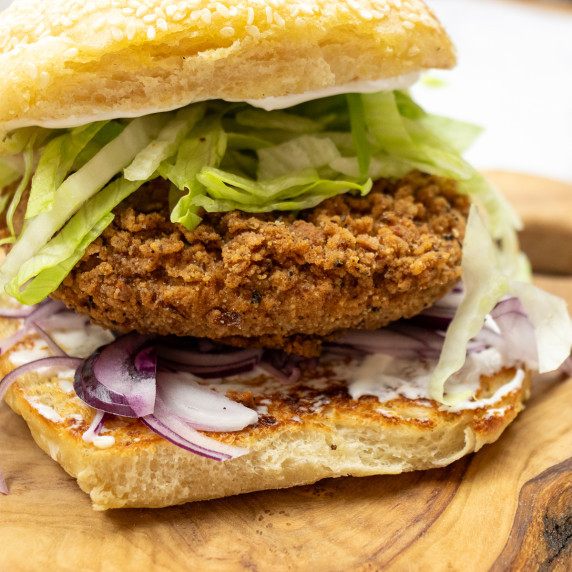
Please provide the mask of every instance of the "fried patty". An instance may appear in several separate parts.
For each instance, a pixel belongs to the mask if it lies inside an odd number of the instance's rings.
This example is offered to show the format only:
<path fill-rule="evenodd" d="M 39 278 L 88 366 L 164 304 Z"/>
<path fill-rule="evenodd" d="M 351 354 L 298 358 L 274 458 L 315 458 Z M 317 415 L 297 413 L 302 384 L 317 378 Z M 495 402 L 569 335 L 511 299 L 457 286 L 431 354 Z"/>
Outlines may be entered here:
<path fill-rule="evenodd" d="M 78 312 L 88 315 L 94 322 L 114 330 L 212 338 L 241 346 L 253 345 L 283 349 L 303 355 L 316 355 L 322 338 L 350 328 L 376 329 L 400 318 L 413 316 L 448 292 L 459 279 L 463 240 L 469 205 L 468 197 L 458 193 L 454 181 L 414 172 L 399 181 L 379 180 L 366 198 L 346 194 L 327 200 L 315 208 L 293 213 L 250 214 L 237 211 L 205 215 L 202 224 L 193 232 L 169 221 L 168 184 L 158 179 L 147 184 L 115 209 L 115 220 L 90 247 L 53 296 Z"/>

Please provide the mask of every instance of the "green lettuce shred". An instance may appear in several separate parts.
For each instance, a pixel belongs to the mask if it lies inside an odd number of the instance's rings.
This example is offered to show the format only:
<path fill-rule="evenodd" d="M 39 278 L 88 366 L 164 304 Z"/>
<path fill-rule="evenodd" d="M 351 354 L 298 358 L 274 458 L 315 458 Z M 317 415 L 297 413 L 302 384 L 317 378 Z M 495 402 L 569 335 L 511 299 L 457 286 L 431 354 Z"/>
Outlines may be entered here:
<path fill-rule="evenodd" d="M 445 384 L 448 378 L 462 367 L 465 361 L 467 343 L 482 329 L 486 316 L 504 296 L 511 294 L 520 299 L 534 327 L 539 361 L 538 370 L 543 373 L 557 369 L 570 354 L 572 343 L 572 324 L 567 310 L 565 301 L 521 280 L 519 275 L 514 273 L 512 267 L 507 266 L 502 252 L 495 243 L 487 226 L 474 204 L 470 212 L 464 241 L 462 262 L 464 297 L 447 331 L 439 361 L 431 376 L 429 390 L 430 396 L 437 401 L 452 406 L 467 398 L 467 394 L 445 395 Z"/>
<path fill-rule="evenodd" d="M 508 292 L 520 297 L 537 330 L 540 368 L 556 368 L 572 339 L 571 328 L 563 303 L 528 284 L 530 269 L 525 257 L 519 252 L 516 232 L 520 227 L 520 219 L 503 197 L 461 155 L 479 134 L 481 129 L 463 122 L 428 114 L 404 91 L 340 95 L 299 104 L 287 110 L 267 112 L 242 103 L 216 101 L 193 104 L 182 109 L 129 120 L 109 120 L 62 131 L 33 127 L 16 130 L 0 139 L 0 210 L 4 212 L 9 236 L 2 243 L 15 243 L 0 268 L 0 287 L 22 303 L 36 303 L 55 290 L 91 244 L 113 220 L 113 208 L 147 182 L 158 177 L 170 182 L 169 199 L 172 221 L 192 231 L 200 224 L 203 212 L 226 212 L 236 209 L 246 212 L 297 211 L 314 207 L 326 199 L 344 193 L 366 196 L 377 178 L 400 178 L 414 170 L 457 180 L 460 192 L 467 193 L 484 214 L 482 218 L 474 207 L 469 218 L 463 258 L 465 297 L 447 335 L 441 359 L 431 381 L 431 396 L 446 404 L 464 396 L 445 396 L 445 380 L 464 364 L 466 342 L 478 332 L 488 311 Z M 17 237 L 13 216 L 29 188 L 24 226 Z"/>

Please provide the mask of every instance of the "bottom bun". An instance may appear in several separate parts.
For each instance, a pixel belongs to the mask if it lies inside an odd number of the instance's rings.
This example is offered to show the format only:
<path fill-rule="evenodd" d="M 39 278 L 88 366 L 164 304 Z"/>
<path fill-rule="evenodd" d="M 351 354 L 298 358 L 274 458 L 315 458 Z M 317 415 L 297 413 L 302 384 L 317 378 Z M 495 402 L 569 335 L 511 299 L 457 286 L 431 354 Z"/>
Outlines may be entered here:
<path fill-rule="evenodd" d="M 185 451 L 156 435 L 136 419 L 108 416 L 96 443 L 87 443 L 82 437 L 97 412 L 74 396 L 71 372 L 32 373 L 21 377 L 8 391 L 6 399 L 11 408 L 25 419 L 37 444 L 77 480 L 80 487 L 90 495 L 96 510 L 126 507 L 161 507 L 261 490 L 283 488 L 313 483 L 327 477 L 391 474 L 445 466 L 495 440 L 522 409 L 530 387 L 530 373 L 508 367 L 490 376 L 481 376 L 475 402 L 463 402 L 467 405 L 455 412 L 447 411 L 429 399 L 409 399 L 399 396 L 384 401 L 372 396 L 351 399 L 346 381 L 325 368 L 305 375 L 297 384 L 285 384 L 263 373 L 224 380 L 216 386 L 230 397 L 258 411 L 258 423 L 235 433 L 207 433 L 216 440 L 250 449 L 249 454 L 223 462 L 207 459 Z M 0 359 L 0 373 L 4 375 L 14 367 L 9 353 Z"/>

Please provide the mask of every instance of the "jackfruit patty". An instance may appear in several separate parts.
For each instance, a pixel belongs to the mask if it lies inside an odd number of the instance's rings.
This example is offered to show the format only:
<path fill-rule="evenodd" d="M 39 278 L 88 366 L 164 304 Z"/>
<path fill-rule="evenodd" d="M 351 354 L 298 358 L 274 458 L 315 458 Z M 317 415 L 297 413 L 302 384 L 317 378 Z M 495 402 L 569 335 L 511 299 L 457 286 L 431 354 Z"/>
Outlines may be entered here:
<path fill-rule="evenodd" d="M 400 318 L 413 316 L 450 291 L 461 275 L 462 242 L 470 200 L 457 192 L 455 181 L 414 172 L 398 181 L 378 180 L 368 197 L 356 197 L 346 194 L 327 200 L 315 208 L 293 213 L 250 214 L 237 211 L 221 214 L 204 214 L 204 220 L 193 233 L 169 221 L 168 185 L 160 179 L 147 184 L 115 209 L 115 220 L 90 247 L 53 296 L 97 323 L 114 330 L 202 337 L 221 340 L 234 345 L 279 348 L 303 355 L 319 354 L 320 339 L 350 328 L 376 329 Z"/>

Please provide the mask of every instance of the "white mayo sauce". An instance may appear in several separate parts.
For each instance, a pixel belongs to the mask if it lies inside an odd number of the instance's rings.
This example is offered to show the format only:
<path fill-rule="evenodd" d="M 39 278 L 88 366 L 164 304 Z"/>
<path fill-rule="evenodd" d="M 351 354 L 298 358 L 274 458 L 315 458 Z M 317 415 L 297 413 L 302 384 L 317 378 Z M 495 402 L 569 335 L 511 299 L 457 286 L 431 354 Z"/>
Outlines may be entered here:
<path fill-rule="evenodd" d="M 429 400 L 429 380 L 437 362 L 433 360 L 420 361 L 397 359 L 384 355 L 376 354 L 365 357 L 359 366 L 350 368 L 344 372 L 349 382 L 348 392 L 354 400 L 366 395 L 375 395 L 382 403 L 401 397 L 413 400 Z M 463 368 L 450 377 L 445 386 L 446 395 L 454 395 L 468 392 L 473 394 L 480 388 L 480 376 L 491 375 L 503 368 L 512 366 L 496 348 L 490 348 L 481 352 L 469 354 Z M 489 406 L 495 404 L 503 397 L 520 388 L 524 379 L 524 371 L 519 369 L 512 380 L 498 389 L 496 393 L 489 398 L 476 400 L 467 399 L 451 407 L 443 407 L 452 412 Z"/>
<path fill-rule="evenodd" d="M 371 93 L 408 88 L 419 79 L 421 72 L 415 72 L 385 79 L 356 81 L 339 86 L 333 86 L 300 94 L 293 94 L 285 96 L 245 100 L 250 105 L 270 111 L 287 108 L 307 101 L 344 93 Z M 193 102 L 188 102 L 165 108 L 151 107 L 132 111 L 124 110 L 103 112 L 80 116 L 70 116 L 63 119 L 27 120 L 26 119 L 9 121 L 3 124 L 3 129 L 7 131 L 33 125 L 48 128 L 70 128 L 98 121 L 120 118 L 133 118 L 178 109 Z M 238 102 L 243 100 L 227 100 L 229 101 Z"/>

